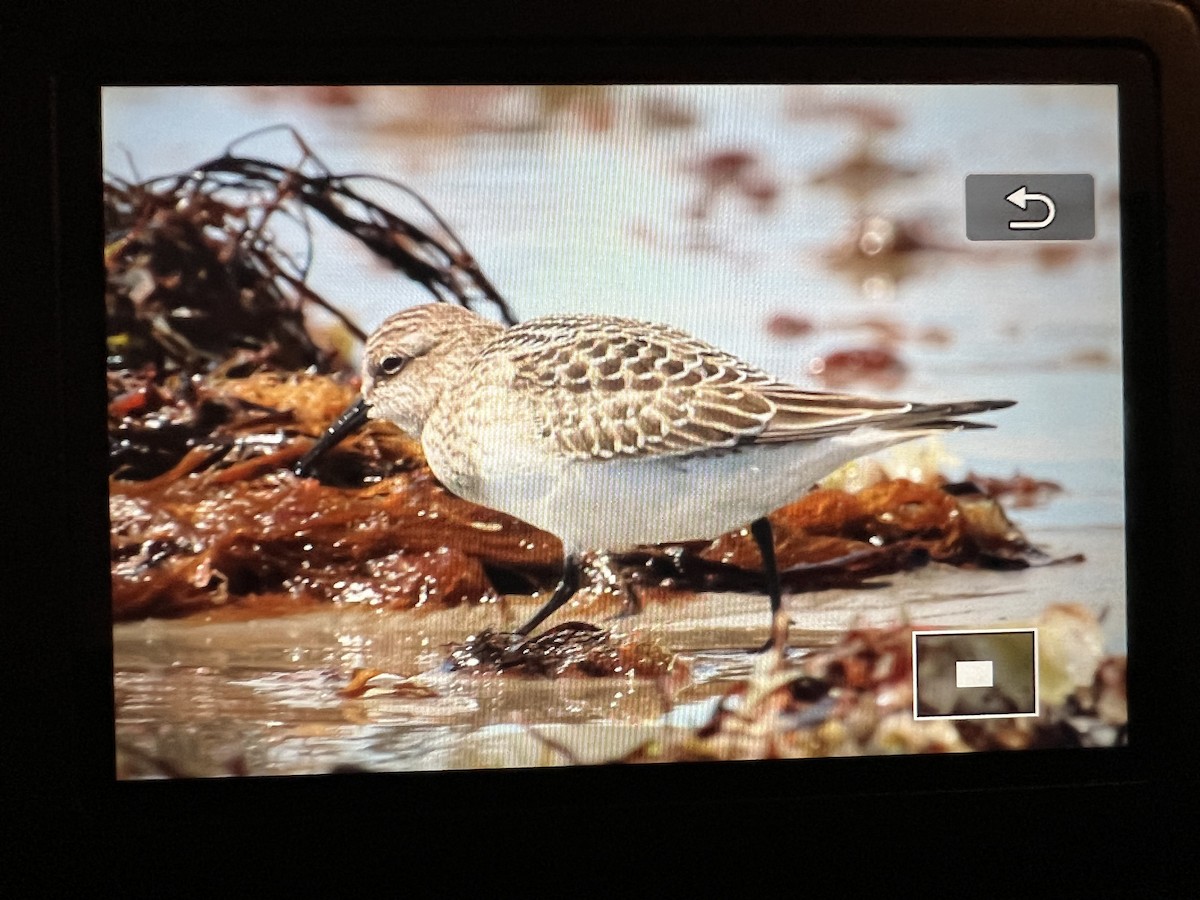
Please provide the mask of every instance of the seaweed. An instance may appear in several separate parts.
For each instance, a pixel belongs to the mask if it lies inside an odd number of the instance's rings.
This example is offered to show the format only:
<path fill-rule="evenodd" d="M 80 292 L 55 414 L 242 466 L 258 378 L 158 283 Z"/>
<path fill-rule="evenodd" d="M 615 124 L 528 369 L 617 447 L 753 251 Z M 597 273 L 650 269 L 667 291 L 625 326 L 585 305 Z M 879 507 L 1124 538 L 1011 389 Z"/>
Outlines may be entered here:
<path fill-rule="evenodd" d="M 331 600 L 390 606 L 437 606 L 495 597 L 483 565 L 547 572 L 562 553 L 557 541 L 509 517 L 459 500 L 439 486 L 423 462 L 419 446 L 389 425 L 375 423 L 326 457 L 321 471 L 326 480 L 296 477 L 287 469 L 307 448 L 305 434 L 318 429 L 354 390 L 328 376 L 263 372 L 246 378 L 204 383 L 209 402 L 230 412 L 230 416 L 165 472 L 147 480 L 110 479 L 110 500 L 113 607 L 116 618 L 177 615 L 237 603 L 282 609 Z"/>
<path fill-rule="evenodd" d="M 332 172 L 293 129 L 283 129 L 301 152 L 294 165 L 239 154 L 236 148 L 259 131 L 231 143 L 224 154 L 183 173 L 133 183 L 108 175 L 104 185 L 111 541 L 114 615 L 177 615 L 231 605 L 273 613 L 346 594 L 358 566 L 370 581 L 372 602 L 422 604 L 432 597 L 449 603 L 493 595 L 480 560 L 511 559 L 512 548 L 491 555 L 485 539 L 477 557 L 443 547 L 461 526 L 477 537 L 480 523 L 461 507 L 435 528 L 415 514 L 438 516 L 440 488 L 413 472 L 422 462 L 420 447 L 387 424 L 376 423 L 321 460 L 312 482 L 280 475 L 358 392 L 359 384 L 332 340 L 322 339 L 306 315 L 313 306 L 331 314 L 353 339 L 364 340 L 363 330 L 306 284 L 314 255 L 309 215 L 318 213 L 445 302 L 492 305 L 510 323 L 514 315 L 444 219 L 414 190 L 390 179 Z M 385 183 L 416 204 L 436 226 L 424 229 L 359 193 L 363 182 Z M 277 231 L 285 221 L 299 226 L 305 238 L 300 252 L 288 252 Z M 396 507 L 412 508 L 412 528 L 392 527 Z M 305 531 L 301 514 L 320 518 L 313 536 Z"/>
<path fill-rule="evenodd" d="M 236 602 L 280 610 L 284 596 L 295 605 L 342 602 L 401 608 L 433 608 L 496 600 L 500 583 L 509 591 L 527 593 L 551 586 L 557 576 L 562 548 L 557 538 L 504 514 L 457 499 L 437 484 L 414 443 L 378 424 L 341 447 L 326 462 L 330 470 L 373 472 L 365 484 L 327 484 L 284 471 L 304 449 L 295 442 L 258 454 L 252 446 L 270 435 L 235 435 L 230 429 L 255 427 L 252 414 L 240 425 L 226 422 L 223 445 L 190 450 L 174 468 L 148 481 L 111 480 L 114 615 L 119 618 L 180 615 Z M 996 502 L 976 491 L 956 496 L 940 488 L 897 479 L 855 493 L 817 489 L 773 515 L 782 584 L 790 593 L 869 585 L 873 579 L 937 562 L 957 566 L 1007 569 L 1056 563 L 1027 541 Z M 623 605 L 627 597 L 607 565 L 615 566 L 645 603 L 706 591 L 761 591 L 760 559 L 752 538 L 736 531 L 709 543 L 640 549 L 591 565 L 600 601 Z M 313 375 L 282 381 L 262 373 L 248 383 L 267 382 L 279 392 L 278 409 L 295 411 L 283 396 L 309 397 Z M 336 408 L 336 394 L 325 408 Z"/>
<path fill-rule="evenodd" d="M 110 472 L 127 481 L 161 477 L 196 447 L 228 448 L 227 434 L 244 429 L 252 416 L 258 426 L 277 425 L 286 437 L 295 414 L 217 395 L 212 386 L 261 371 L 308 372 L 334 376 L 357 387 L 334 338 L 319 336 L 306 314 L 314 306 L 333 316 L 350 336 L 361 341 L 366 335 L 349 317 L 307 285 L 314 254 L 309 214 L 318 213 L 441 300 L 473 307 L 490 303 L 505 321 L 515 321 L 513 313 L 444 219 L 413 188 L 378 176 L 333 173 L 292 128 L 276 127 L 290 136 L 301 154 L 292 166 L 234 152 L 258 131 L 233 142 L 222 155 L 185 172 L 132 183 L 106 174 L 104 188 Z M 436 227 L 426 230 L 358 192 L 364 181 L 387 184 L 426 213 Z M 286 222 L 299 226 L 305 239 L 299 253 L 286 250 L 276 228 Z M 341 483 L 355 480 L 353 472 L 341 472 L 325 461 L 319 473 Z M 332 414 L 306 430 L 320 434 Z"/>
<path fill-rule="evenodd" d="M 486 630 L 470 637 L 461 645 L 455 645 L 443 666 L 449 671 L 460 671 L 478 674 L 506 673 L 553 678 L 569 675 L 596 677 L 639 674 L 650 677 L 666 674 L 673 664 L 674 654 L 657 644 L 631 636 L 617 637 L 610 631 L 585 622 L 566 622 L 527 640 L 522 635 Z"/>
<path fill-rule="evenodd" d="M 317 213 L 428 290 L 435 299 L 473 307 L 490 302 L 508 324 L 516 321 L 511 310 L 450 226 L 413 188 L 378 175 L 333 173 L 292 128 L 279 126 L 249 134 L 230 145 L 223 154 L 182 173 L 134 183 L 107 174 L 104 181 L 106 293 L 110 369 L 138 369 L 150 364 L 163 373 L 208 371 L 245 351 L 259 354 L 257 361 L 288 369 L 338 370 L 343 364 L 335 350 L 319 347 L 305 324 L 305 307 L 316 305 L 335 317 L 356 339 L 365 340 L 363 330 L 306 284 L 313 257 L 309 212 Z M 281 130 L 291 135 L 301 155 L 292 166 L 235 152 L 238 145 L 265 132 Z M 434 221 L 436 229 L 425 229 L 360 194 L 359 185 L 371 182 L 386 185 L 415 202 Z M 281 219 L 299 226 L 307 238 L 302 257 L 287 252 L 271 231 Z"/>

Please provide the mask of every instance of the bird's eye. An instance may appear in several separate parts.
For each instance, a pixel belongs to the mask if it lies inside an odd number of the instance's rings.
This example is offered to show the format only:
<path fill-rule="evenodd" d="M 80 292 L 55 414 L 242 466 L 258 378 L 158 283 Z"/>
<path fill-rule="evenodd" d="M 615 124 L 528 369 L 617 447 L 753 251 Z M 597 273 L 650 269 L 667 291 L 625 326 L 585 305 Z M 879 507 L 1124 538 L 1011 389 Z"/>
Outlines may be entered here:
<path fill-rule="evenodd" d="M 379 364 L 379 371 L 386 375 L 395 375 L 403 366 L 405 362 L 405 358 L 397 355 L 391 355 L 382 359 Z"/>

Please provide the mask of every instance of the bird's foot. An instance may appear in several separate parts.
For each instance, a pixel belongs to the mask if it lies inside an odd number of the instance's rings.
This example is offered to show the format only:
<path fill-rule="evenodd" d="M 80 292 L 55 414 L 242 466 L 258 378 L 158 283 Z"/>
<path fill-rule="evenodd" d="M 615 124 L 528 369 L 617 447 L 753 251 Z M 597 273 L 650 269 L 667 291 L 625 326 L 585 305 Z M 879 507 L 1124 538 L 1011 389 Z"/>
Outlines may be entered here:
<path fill-rule="evenodd" d="M 619 620 L 642 613 L 643 605 L 640 598 L 627 581 L 623 580 L 622 584 L 624 596 L 622 607 L 612 618 Z"/>
<path fill-rule="evenodd" d="M 601 552 L 593 555 L 588 561 L 585 567 L 586 579 L 592 584 L 592 589 L 598 592 L 606 592 L 622 595 L 622 608 L 611 617 L 619 620 L 642 612 L 642 605 L 639 597 L 630 584 L 629 576 L 620 565 L 615 562 L 609 553 Z"/>
<path fill-rule="evenodd" d="M 779 652 L 780 656 L 786 654 L 789 628 L 791 621 L 785 611 L 780 610 L 773 615 L 768 639 L 763 645 L 755 650 L 755 654 L 762 654 L 771 651 Z"/>

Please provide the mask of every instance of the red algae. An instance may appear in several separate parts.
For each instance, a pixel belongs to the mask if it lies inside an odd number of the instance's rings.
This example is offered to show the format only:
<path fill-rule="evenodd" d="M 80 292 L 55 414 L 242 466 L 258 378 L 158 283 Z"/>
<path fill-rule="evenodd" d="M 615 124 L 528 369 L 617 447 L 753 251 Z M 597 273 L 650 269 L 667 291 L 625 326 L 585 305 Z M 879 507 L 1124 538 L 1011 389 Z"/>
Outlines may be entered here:
<path fill-rule="evenodd" d="M 770 317 L 765 326 L 767 333 L 773 337 L 784 339 L 796 338 L 810 334 L 815 331 L 815 326 L 810 319 L 803 317 L 785 313 L 779 313 Z"/>
<path fill-rule="evenodd" d="M 111 490 L 114 614 L 117 618 L 178 614 L 228 602 L 231 596 L 286 592 L 299 600 L 351 600 L 391 606 L 453 605 L 492 598 L 495 593 L 485 573 L 484 565 L 520 565 L 535 570 L 553 568 L 562 555 L 559 542 L 513 519 L 453 498 L 421 467 L 360 489 L 335 488 L 279 470 L 247 481 L 220 483 L 221 471 L 193 474 L 147 492 L 139 482 L 127 493 L 123 482 L 113 481 Z"/>
<path fill-rule="evenodd" d="M 927 269 L 935 260 L 959 251 L 954 246 L 940 239 L 931 223 L 922 219 L 893 219 L 880 216 L 869 216 L 861 219 L 834 245 L 824 253 L 827 267 L 859 284 L 864 295 L 878 298 L 889 297 L 895 293 L 897 286 Z"/>
<path fill-rule="evenodd" d="M 485 566 L 519 566 L 542 578 L 559 562 L 562 547 L 553 538 L 501 514 L 458 500 L 440 487 L 424 465 L 419 446 L 388 425 L 375 424 L 330 454 L 317 469 L 318 478 L 298 478 L 286 470 L 354 393 L 354 386 L 332 377 L 261 372 L 243 379 L 206 379 L 194 384 L 191 394 L 224 411 L 207 433 L 189 438 L 201 442 L 176 457 L 173 447 L 163 446 L 156 459 L 173 462 L 169 469 L 146 480 L 128 480 L 126 463 L 110 481 L 113 608 L 116 619 L 150 615 L 180 615 L 230 604 L 278 613 L 290 608 L 280 600 L 290 596 L 292 609 L 332 600 L 396 607 L 451 606 L 495 597 Z M 181 411 L 195 406 L 166 386 L 154 388 L 159 410 L 171 409 L 176 421 L 193 432 L 200 426 Z M 127 440 L 133 444 L 141 427 L 152 439 L 159 428 L 125 417 Z"/>
<path fill-rule="evenodd" d="M 863 382 L 869 382 L 879 388 L 891 389 L 901 385 L 908 372 L 907 367 L 895 352 L 883 346 L 839 350 L 813 360 L 809 367 L 810 373 L 820 380 L 827 387 L 841 388 Z"/>
<path fill-rule="evenodd" d="M 770 211 L 780 195 L 782 189 L 775 177 L 769 173 L 759 156 L 750 151 L 739 149 L 728 149 L 707 154 L 689 168 L 699 181 L 697 197 L 687 214 L 698 221 L 708 219 L 713 213 L 718 199 L 727 194 L 734 194 L 748 201 L 757 212 L 764 213 Z"/>
<path fill-rule="evenodd" d="M 858 583 L 862 578 L 919 565 L 928 560 L 955 565 L 995 568 L 1021 567 L 1046 561 L 1044 555 L 1028 541 L 995 501 L 973 490 L 955 496 L 943 487 L 896 479 L 881 482 L 854 494 L 832 489 L 818 489 L 770 515 L 776 542 L 776 556 L 785 584 L 803 583 L 805 579 L 816 579 L 821 585 Z M 754 572 L 761 568 L 761 556 L 746 529 L 720 537 L 698 554 L 702 557 Z"/>
<path fill-rule="evenodd" d="M 1062 485 L 1053 481 L 1036 479 L 1018 472 L 1009 478 L 999 478 L 981 475 L 971 472 L 966 479 L 977 485 L 983 493 L 992 498 L 1007 497 L 1014 508 L 1028 508 L 1042 505 L 1063 491 Z"/>

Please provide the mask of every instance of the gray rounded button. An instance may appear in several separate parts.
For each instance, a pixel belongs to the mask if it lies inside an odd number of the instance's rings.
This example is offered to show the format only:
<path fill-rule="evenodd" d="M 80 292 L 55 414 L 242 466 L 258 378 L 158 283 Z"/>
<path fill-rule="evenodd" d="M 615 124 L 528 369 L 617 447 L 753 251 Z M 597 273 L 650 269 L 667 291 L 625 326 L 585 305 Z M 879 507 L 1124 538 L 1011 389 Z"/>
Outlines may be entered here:
<path fill-rule="evenodd" d="M 1018 173 L 1014 174 L 973 174 L 965 177 L 966 231 L 968 239 L 978 241 L 1015 240 L 1091 240 L 1095 235 L 1095 196 L 1094 177 L 1089 174 L 1052 174 Z"/>

